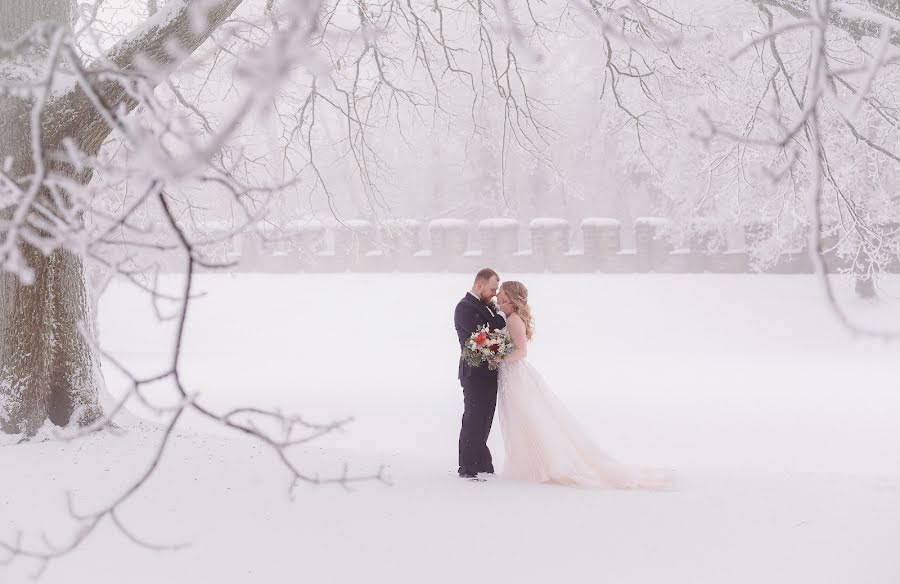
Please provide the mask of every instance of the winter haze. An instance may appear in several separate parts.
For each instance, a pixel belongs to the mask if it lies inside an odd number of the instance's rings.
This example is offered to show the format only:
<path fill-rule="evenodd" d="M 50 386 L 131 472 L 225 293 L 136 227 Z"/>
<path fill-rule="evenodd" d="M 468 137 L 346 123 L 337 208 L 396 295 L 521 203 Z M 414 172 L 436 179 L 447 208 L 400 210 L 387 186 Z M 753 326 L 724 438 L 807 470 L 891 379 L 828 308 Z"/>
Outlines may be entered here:
<path fill-rule="evenodd" d="M 900 7 L 890 0 L 499 0 L 0 0 L 0 469 L 0 582 L 312 582 L 839 583 L 893 584 L 900 579 L 900 438 L 897 352 L 900 340 Z M 490 352 L 494 342 L 510 343 L 502 360 Z"/>

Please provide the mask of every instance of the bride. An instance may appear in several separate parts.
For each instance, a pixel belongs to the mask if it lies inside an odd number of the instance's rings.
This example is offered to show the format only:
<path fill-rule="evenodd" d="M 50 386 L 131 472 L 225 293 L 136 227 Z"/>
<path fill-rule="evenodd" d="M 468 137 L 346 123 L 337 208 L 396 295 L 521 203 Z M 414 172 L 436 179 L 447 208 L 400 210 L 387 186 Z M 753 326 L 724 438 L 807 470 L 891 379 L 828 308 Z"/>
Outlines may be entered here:
<path fill-rule="evenodd" d="M 498 297 L 499 308 L 507 315 L 507 329 L 516 347 L 515 352 L 502 360 L 499 371 L 498 408 L 506 455 L 505 476 L 512 479 L 580 486 L 596 486 L 632 489 L 653 489 L 665 487 L 670 480 L 664 472 L 633 469 L 615 461 L 600 450 L 564 407 L 534 367 L 526 361 L 528 345 L 533 333 L 533 321 L 526 288 L 521 282 L 507 281 L 501 285 Z"/>

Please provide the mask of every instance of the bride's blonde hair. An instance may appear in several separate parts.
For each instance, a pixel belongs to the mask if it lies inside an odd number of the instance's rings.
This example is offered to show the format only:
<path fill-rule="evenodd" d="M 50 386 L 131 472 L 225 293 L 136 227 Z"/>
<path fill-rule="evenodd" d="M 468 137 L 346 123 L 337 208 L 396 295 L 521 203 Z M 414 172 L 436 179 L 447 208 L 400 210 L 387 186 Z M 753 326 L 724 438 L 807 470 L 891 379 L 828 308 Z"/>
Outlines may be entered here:
<path fill-rule="evenodd" d="M 504 292 L 514 306 L 517 314 L 521 317 L 525 324 L 526 328 L 526 338 L 532 341 L 534 330 L 534 320 L 528 300 L 528 292 L 526 287 L 521 282 L 515 281 L 505 281 L 500 285 L 500 290 Z"/>

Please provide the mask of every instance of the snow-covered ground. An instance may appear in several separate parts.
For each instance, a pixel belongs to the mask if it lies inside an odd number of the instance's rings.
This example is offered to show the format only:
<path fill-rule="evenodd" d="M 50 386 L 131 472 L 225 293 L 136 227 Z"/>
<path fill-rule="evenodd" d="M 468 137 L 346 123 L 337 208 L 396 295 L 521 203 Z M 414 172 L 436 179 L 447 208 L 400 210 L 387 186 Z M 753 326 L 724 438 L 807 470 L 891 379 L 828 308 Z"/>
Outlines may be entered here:
<path fill-rule="evenodd" d="M 506 482 L 468 483 L 455 477 L 456 440 L 463 398 L 455 377 L 457 348 L 452 323 L 453 307 L 470 283 L 468 275 L 202 275 L 199 286 L 209 294 L 198 300 L 188 325 L 184 379 L 208 404 L 273 404 L 320 421 L 351 415 L 357 420 L 344 433 L 320 440 L 296 455 L 305 468 L 327 474 L 347 463 L 361 475 L 387 463 L 393 485 L 360 484 L 352 492 L 330 487 L 303 487 L 291 503 L 285 473 L 265 448 L 188 418 L 157 475 L 123 511 L 123 519 L 143 538 L 160 543 L 191 542 L 189 549 L 159 553 L 140 549 L 107 526 L 74 555 L 49 566 L 44 582 L 391 582 L 792 583 L 895 583 L 900 581 L 900 417 L 900 345 L 851 338 L 828 312 L 812 277 L 701 275 L 524 275 L 538 324 L 530 359 L 606 450 L 624 462 L 677 469 L 675 489 L 658 493 L 591 490 Z M 9 536 L 17 526 L 59 542 L 68 525 L 64 491 L 72 488 L 76 504 L 85 510 L 116 493 L 139 473 L 159 437 L 147 423 L 119 437 L 102 434 L 74 443 L 48 442 L 0 447 L 0 535 Z M 171 324 L 158 326 L 146 297 L 119 285 L 103 297 L 100 318 L 101 344 L 140 371 L 156 371 L 165 360 Z M 900 300 L 876 305 L 859 304 L 843 283 L 838 290 L 858 316 L 875 325 L 900 327 Z M 19 561 L 0 572 L 3 583 L 23 581 L 33 564 Z M 105 367 L 111 393 L 121 392 L 123 379 Z M 492 434 L 494 456 L 502 466 L 502 437 Z"/>

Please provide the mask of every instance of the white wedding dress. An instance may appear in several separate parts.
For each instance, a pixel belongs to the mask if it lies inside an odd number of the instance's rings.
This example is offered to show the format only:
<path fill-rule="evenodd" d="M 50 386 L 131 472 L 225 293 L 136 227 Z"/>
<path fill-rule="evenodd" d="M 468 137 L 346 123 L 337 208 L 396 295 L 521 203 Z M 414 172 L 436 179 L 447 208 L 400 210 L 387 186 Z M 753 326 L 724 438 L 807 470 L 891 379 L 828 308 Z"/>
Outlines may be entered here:
<path fill-rule="evenodd" d="M 508 329 L 517 350 L 501 363 L 499 371 L 498 400 L 499 417 L 506 455 L 506 461 L 503 476 L 518 480 L 579 486 L 633 489 L 657 489 L 666 487 L 669 482 L 667 472 L 635 469 L 615 461 L 598 448 L 561 403 L 534 367 L 526 360 L 527 346 L 524 321 L 517 315 L 510 315 Z"/>

